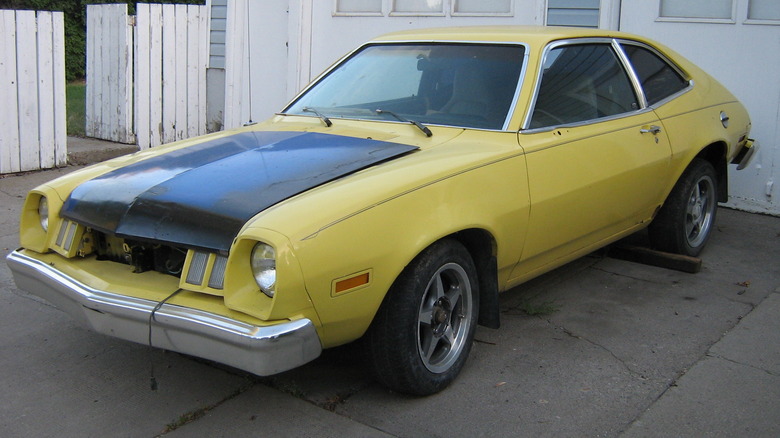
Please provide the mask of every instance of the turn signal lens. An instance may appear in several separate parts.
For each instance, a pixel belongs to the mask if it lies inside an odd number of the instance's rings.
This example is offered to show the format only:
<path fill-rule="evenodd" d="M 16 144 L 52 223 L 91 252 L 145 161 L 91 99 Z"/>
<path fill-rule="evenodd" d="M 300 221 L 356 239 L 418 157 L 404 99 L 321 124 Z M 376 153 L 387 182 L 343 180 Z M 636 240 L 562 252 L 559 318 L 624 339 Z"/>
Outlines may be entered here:
<path fill-rule="evenodd" d="M 251 265 L 254 277 L 258 285 L 263 293 L 270 297 L 274 297 L 276 277 L 276 270 L 275 251 L 270 245 L 260 242 L 254 246 L 251 256 Z"/>
<path fill-rule="evenodd" d="M 49 212 L 47 197 L 43 196 L 39 199 L 38 211 L 40 222 L 40 224 L 44 231 L 48 232 Z"/>

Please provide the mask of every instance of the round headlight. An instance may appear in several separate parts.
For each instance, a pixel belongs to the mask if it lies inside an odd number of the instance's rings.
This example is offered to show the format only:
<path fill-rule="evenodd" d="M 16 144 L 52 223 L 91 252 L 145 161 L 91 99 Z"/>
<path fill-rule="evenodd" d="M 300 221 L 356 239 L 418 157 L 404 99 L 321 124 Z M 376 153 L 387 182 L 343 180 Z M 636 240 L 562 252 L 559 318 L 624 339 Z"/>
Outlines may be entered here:
<path fill-rule="evenodd" d="M 42 196 L 39 201 L 38 210 L 39 217 L 40 221 L 40 224 L 44 231 L 48 231 L 48 225 L 49 215 L 48 202 L 46 197 Z"/>
<path fill-rule="evenodd" d="M 251 266 L 255 280 L 263 293 L 273 298 L 276 279 L 276 270 L 275 251 L 270 245 L 260 242 L 254 246 L 251 255 Z"/>

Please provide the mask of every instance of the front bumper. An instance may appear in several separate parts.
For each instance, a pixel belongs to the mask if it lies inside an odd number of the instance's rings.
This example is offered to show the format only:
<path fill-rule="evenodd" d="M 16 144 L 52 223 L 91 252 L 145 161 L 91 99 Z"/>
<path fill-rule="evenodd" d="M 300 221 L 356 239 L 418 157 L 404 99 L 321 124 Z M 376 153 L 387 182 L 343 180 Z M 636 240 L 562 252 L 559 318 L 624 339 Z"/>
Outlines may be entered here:
<path fill-rule="evenodd" d="M 322 348 L 313 323 L 308 318 L 269 326 L 257 326 L 216 314 L 166 303 L 155 312 L 151 340 L 153 346 L 219 362 L 259 375 L 270 375 L 294 368 L 312 360 L 320 355 Z M 143 344 L 149 344 L 149 318 L 157 302 L 112 293 L 87 286 L 47 264 L 23 254 L 17 250 L 7 256 L 7 263 L 13 274 L 17 287 L 43 298 L 96 332 Z"/>

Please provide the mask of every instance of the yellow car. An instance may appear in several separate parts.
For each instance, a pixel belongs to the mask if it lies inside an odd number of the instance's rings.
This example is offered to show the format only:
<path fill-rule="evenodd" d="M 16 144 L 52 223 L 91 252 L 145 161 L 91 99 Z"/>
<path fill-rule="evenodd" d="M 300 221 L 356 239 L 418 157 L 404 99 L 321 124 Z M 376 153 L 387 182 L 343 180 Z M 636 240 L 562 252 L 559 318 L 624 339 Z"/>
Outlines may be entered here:
<path fill-rule="evenodd" d="M 435 394 L 454 380 L 466 361 L 477 324 L 499 327 L 498 293 L 648 226 L 652 244 L 664 251 L 697 256 L 711 235 L 718 201 L 726 201 L 728 164 L 744 167 L 758 146 L 749 138 L 750 120 L 744 107 L 718 82 L 669 49 L 643 38 L 611 31 L 556 28 L 482 27 L 408 31 L 381 36 L 353 51 L 320 76 L 279 113 L 264 123 L 162 146 L 83 169 L 30 191 L 21 218 L 21 247 L 7 257 L 19 288 L 45 298 L 99 333 L 214 360 L 261 375 L 278 373 L 314 360 L 323 349 L 362 339 L 377 380 L 394 390 L 414 394 Z"/>

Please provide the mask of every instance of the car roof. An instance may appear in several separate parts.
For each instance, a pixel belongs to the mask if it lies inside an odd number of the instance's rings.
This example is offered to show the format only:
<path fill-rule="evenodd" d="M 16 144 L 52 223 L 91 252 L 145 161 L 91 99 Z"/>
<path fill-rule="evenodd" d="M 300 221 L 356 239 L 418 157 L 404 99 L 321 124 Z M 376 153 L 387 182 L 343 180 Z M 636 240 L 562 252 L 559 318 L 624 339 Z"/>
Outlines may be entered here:
<path fill-rule="evenodd" d="M 520 42 L 532 45 L 543 45 L 551 41 L 563 39 L 596 37 L 619 38 L 626 38 L 640 41 L 645 39 L 629 34 L 610 30 L 569 27 L 527 26 L 465 26 L 463 27 L 450 27 L 419 29 L 394 32 L 379 36 L 371 41 L 376 42 L 403 41 L 435 41 Z"/>

